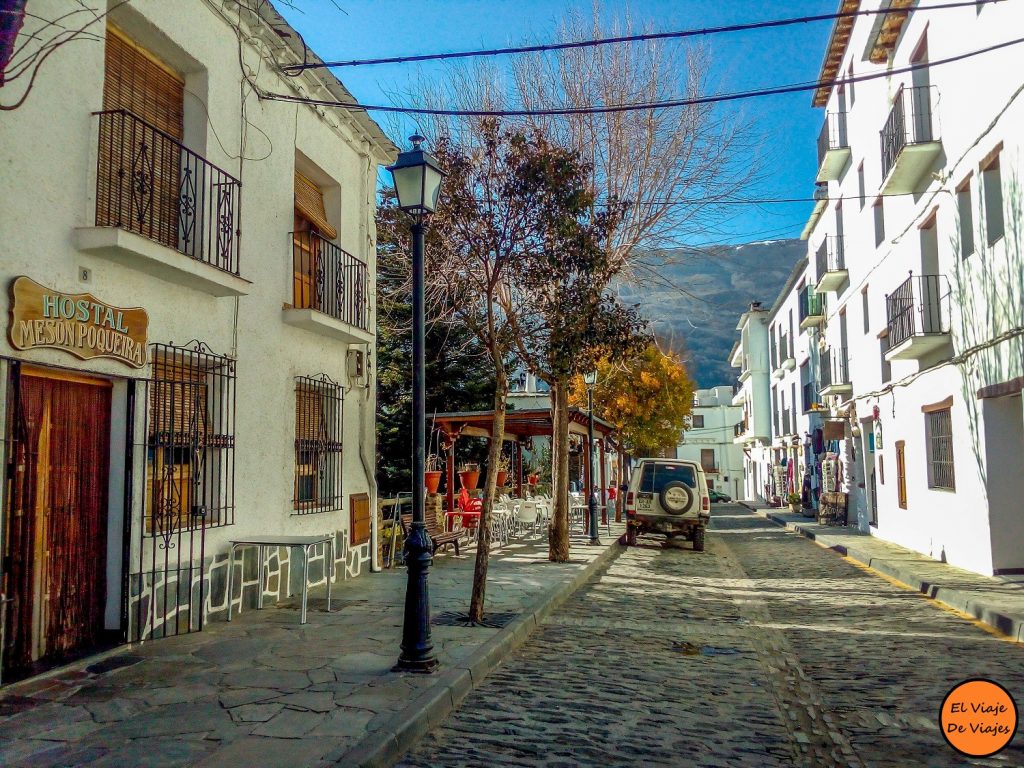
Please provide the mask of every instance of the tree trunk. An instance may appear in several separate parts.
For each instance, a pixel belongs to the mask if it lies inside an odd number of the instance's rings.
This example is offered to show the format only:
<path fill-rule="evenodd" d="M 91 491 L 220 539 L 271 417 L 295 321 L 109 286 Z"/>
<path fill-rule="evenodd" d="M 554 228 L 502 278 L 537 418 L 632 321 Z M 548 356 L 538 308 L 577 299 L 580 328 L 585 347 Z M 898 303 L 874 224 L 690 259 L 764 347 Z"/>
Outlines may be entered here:
<path fill-rule="evenodd" d="M 476 554 L 469 617 L 472 622 L 481 622 L 484 617 L 484 611 L 491 533 L 492 511 L 497 483 L 497 471 L 502 450 L 508 389 L 507 377 L 503 368 L 499 366 L 496 371 L 494 398 L 494 410 L 488 454 L 483 504 L 479 524 L 479 539 Z"/>
<path fill-rule="evenodd" d="M 551 439 L 552 459 L 552 494 L 554 503 L 553 520 L 549 530 L 549 560 L 553 562 L 567 562 L 569 558 L 569 508 L 568 487 L 569 465 L 568 440 L 568 381 L 557 381 L 551 384 L 552 416 L 552 435 Z"/>

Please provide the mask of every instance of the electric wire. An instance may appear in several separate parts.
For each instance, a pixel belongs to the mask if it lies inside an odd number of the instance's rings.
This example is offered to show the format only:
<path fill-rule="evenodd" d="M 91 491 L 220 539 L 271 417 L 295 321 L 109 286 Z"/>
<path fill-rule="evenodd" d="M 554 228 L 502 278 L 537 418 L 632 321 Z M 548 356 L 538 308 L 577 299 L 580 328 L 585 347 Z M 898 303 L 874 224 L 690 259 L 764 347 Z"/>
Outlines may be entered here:
<path fill-rule="evenodd" d="M 695 97 L 636 103 L 579 107 L 561 107 L 537 109 L 457 109 L 367 104 L 326 100 L 268 92 L 261 97 L 267 100 L 308 104 L 314 106 L 340 108 L 362 111 L 443 116 L 494 117 L 561 116 L 587 114 L 601 114 L 695 106 L 794 93 L 874 80 L 957 62 L 1024 43 L 1024 37 L 1010 40 L 934 61 L 914 63 L 902 67 L 826 81 L 816 81 Z"/>
<path fill-rule="evenodd" d="M 896 13 L 909 13 L 909 9 L 884 8 L 880 9 L 865 9 L 824 14 L 809 15 L 686 30 L 647 33 L 555 43 L 504 47 L 455 52 L 410 55 L 340 61 L 312 62 L 286 66 L 281 69 L 287 73 L 295 73 L 312 69 L 368 66 L 487 57 L 587 48 L 615 44 L 706 36 L 782 27 L 848 18 Z M 969 6 L 973 7 L 1005 0 L 959 0 L 961 1 L 915 8 L 914 11 L 944 10 Z"/>

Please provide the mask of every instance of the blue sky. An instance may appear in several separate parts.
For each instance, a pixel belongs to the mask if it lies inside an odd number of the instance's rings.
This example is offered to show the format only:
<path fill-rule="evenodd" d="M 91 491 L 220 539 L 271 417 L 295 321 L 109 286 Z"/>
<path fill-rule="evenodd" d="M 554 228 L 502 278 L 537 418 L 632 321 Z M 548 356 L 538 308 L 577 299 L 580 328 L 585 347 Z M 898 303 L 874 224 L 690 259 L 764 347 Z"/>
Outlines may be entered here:
<path fill-rule="evenodd" d="M 293 10 L 278 2 L 278 8 L 323 59 L 351 59 L 464 50 L 554 40 L 558 20 L 569 7 L 589 12 L 591 0 L 296 0 Z M 718 92 L 816 80 L 818 76 L 832 21 L 702 38 L 712 55 L 712 88 Z M 812 194 L 816 160 L 815 143 L 824 113 L 811 107 L 811 91 L 741 102 L 745 114 L 756 120 L 768 162 L 766 179 L 748 196 L 758 198 L 806 198 Z M 604 0 L 602 13 L 617 14 L 628 8 L 638 28 L 648 25 L 659 32 L 835 12 L 837 0 L 794 0 L 785 3 L 748 0 L 632 0 L 628 3 Z M 733 243 L 798 236 L 810 212 L 810 202 L 739 207 L 716 240 Z M 421 71 L 430 78 L 442 76 L 441 65 L 388 65 L 334 70 L 357 99 L 366 103 L 393 103 L 390 94 L 406 85 Z M 376 119 L 386 128 L 389 123 L 378 113 Z M 391 136 L 402 147 L 405 137 Z"/>

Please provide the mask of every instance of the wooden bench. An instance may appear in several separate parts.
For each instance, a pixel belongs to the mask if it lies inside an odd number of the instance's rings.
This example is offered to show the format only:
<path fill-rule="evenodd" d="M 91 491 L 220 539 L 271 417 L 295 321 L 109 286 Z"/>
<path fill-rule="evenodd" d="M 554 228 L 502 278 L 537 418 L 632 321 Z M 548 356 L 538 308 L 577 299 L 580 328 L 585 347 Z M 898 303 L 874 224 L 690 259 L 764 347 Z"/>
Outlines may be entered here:
<path fill-rule="evenodd" d="M 432 554 L 436 554 L 437 549 L 442 546 L 446 547 L 450 544 L 454 545 L 456 555 L 460 555 L 460 541 L 465 533 L 461 525 L 450 531 L 445 531 L 439 526 L 435 516 L 429 514 L 425 522 L 428 535 L 432 542 Z M 403 531 L 408 538 L 412 523 L 412 514 L 402 514 Z"/>

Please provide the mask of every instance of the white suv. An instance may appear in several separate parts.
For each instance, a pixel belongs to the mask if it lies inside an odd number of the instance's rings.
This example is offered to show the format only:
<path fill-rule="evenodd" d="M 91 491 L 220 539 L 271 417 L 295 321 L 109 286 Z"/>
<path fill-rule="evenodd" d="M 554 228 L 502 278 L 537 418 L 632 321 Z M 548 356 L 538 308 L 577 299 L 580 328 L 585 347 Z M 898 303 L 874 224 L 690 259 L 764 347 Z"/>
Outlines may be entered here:
<path fill-rule="evenodd" d="M 627 531 L 627 545 L 635 545 L 637 533 L 660 533 L 670 539 L 681 535 L 692 541 L 695 552 L 704 550 L 706 527 L 709 521 L 710 501 L 705 473 L 698 463 L 683 460 L 652 458 L 641 458 L 633 470 L 626 495 Z"/>

